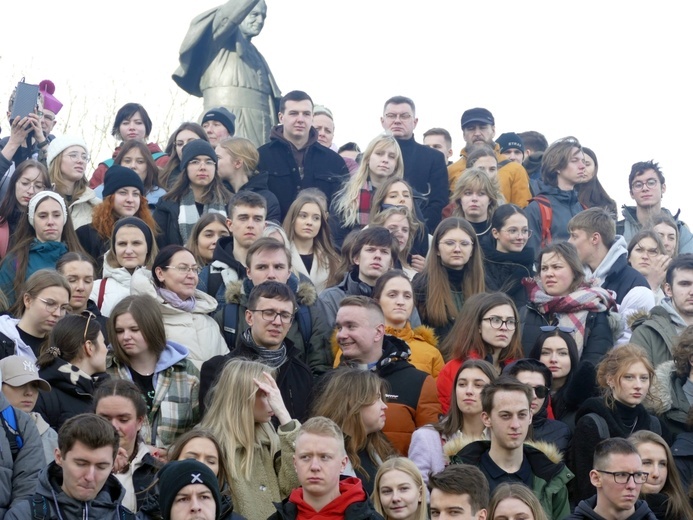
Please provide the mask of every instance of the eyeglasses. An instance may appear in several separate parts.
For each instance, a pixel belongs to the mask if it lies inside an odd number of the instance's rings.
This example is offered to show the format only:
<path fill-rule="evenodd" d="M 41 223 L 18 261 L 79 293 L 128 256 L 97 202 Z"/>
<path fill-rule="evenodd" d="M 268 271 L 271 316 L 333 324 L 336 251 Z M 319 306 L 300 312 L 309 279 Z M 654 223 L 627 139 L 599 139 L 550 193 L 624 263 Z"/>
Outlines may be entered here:
<path fill-rule="evenodd" d="M 96 319 L 96 315 L 90 311 L 86 310 L 81 313 L 81 316 L 86 318 L 87 319 L 84 331 L 83 338 L 83 342 L 84 344 L 87 340 L 87 335 L 89 324 L 92 318 Z"/>
<path fill-rule="evenodd" d="M 286 324 L 290 324 L 294 318 L 294 314 L 285 311 L 283 312 L 278 312 L 274 310 L 270 309 L 248 309 L 252 312 L 260 312 L 263 319 L 268 322 L 274 322 L 277 316 L 280 316 L 281 323 Z"/>
<path fill-rule="evenodd" d="M 644 182 L 642 181 L 637 181 L 633 183 L 631 187 L 633 191 L 641 191 L 646 185 L 650 189 L 655 188 L 658 184 L 658 180 L 654 178 L 651 178 Z"/>
<path fill-rule="evenodd" d="M 394 121 L 398 119 L 402 121 L 406 121 L 410 120 L 413 116 L 412 114 L 408 113 L 396 114 L 392 113 L 388 113 L 384 116 L 386 120 L 390 121 Z"/>
<path fill-rule="evenodd" d="M 52 314 L 57 310 L 60 309 L 60 315 L 64 315 L 72 310 L 71 306 L 69 304 L 65 304 L 61 305 L 53 300 L 49 300 L 39 297 L 38 299 L 43 302 L 47 311 Z"/>
<path fill-rule="evenodd" d="M 599 472 L 612 475 L 616 484 L 627 484 L 631 476 L 636 484 L 642 484 L 646 483 L 649 476 L 649 472 L 637 472 L 633 473 L 623 472 L 613 472 L 602 470 L 595 470 Z"/>
<path fill-rule="evenodd" d="M 514 228 L 510 228 L 508 229 L 500 229 L 504 232 L 509 236 L 514 237 L 520 236 L 528 238 L 532 236 L 532 230 L 526 228 L 522 229 Z"/>
<path fill-rule="evenodd" d="M 455 248 L 456 246 L 460 246 L 461 248 L 473 246 L 473 243 L 469 241 L 465 240 L 459 241 L 449 240 L 439 241 L 439 245 L 444 246 L 451 249 Z"/>
<path fill-rule="evenodd" d="M 211 159 L 205 160 L 204 161 L 196 159 L 193 159 L 189 161 L 188 165 L 195 167 L 199 167 L 203 164 L 208 167 L 214 167 L 216 163 L 212 160 Z"/>
<path fill-rule="evenodd" d="M 483 318 L 482 321 L 488 321 L 491 327 L 495 329 L 500 329 L 504 324 L 507 329 L 511 331 L 516 329 L 517 324 L 517 320 L 513 318 L 509 318 L 505 320 L 497 316 L 492 316 L 487 318 Z"/>
<path fill-rule="evenodd" d="M 66 155 L 73 161 L 76 162 L 81 159 L 82 161 L 87 162 L 88 162 L 90 158 L 89 155 L 82 153 L 76 152 L 72 152 Z"/>
<path fill-rule="evenodd" d="M 192 273 L 198 276 L 202 270 L 202 268 L 196 265 L 191 266 L 185 265 L 179 265 L 177 266 L 165 266 L 166 269 L 173 269 L 177 271 L 182 274 Z"/>
<path fill-rule="evenodd" d="M 576 332 L 575 328 L 572 328 L 560 326 L 546 325 L 548 326 L 541 326 L 540 328 L 541 332 L 552 332 L 558 330 L 561 332 L 569 334 L 573 334 Z"/>
<path fill-rule="evenodd" d="M 546 398 L 550 390 L 547 386 L 542 385 L 538 385 L 532 387 L 537 398 L 541 399 Z"/>

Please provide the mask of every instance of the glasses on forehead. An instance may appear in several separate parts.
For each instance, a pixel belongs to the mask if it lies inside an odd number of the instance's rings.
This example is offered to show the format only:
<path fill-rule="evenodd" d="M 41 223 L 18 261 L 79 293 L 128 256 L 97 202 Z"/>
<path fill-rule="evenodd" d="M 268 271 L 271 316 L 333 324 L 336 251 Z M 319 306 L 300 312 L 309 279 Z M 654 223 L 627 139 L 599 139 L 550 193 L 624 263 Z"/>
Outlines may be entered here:
<path fill-rule="evenodd" d="M 636 484 L 645 484 L 649 476 L 649 472 L 637 472 L 633 473 L 625 472 L 614 472 L 602 470 L 595 470 L 601 473 L 612 475 L 616 484 L 627 484 L 631 476 Z"/>
<path fill-rule="evenodd" d="M 658 185 L 659 181 L 655 178 L 651 178 L 644 182 L 642 181 L 635 181 L 631 186 L 633 191 L 641 191 L 646 185 L 650 189 L 654 188 Z"/>
<path fill-rule="evenodd" d="M 81 316 L 86 318 L 86 322 L 83 337 L 83 343 L 87 341 L 87 335 L 89 324 L 92 318 L 96 320 L 96 315 L 90 311 L 86 310 L 82 312 L 81 311 Z"/>
<path fill-rule="evenodd" d="M 46 299 L 39 297 L 38 299 L 44 304 L 47 311 L 52 314 L 57 310 L 60 309 L 60 314 L 64 315 L 72 310 L 70 304 L 64 304 L 62 305 L 55 301 L 51 299 Z"/>
<path fill-rule="evenodd" d="M 252 312 L 259 312 L 264 320 L 268 322 L 272 322 L 275 321 L 276 317 L 279 316 L 282 323 L 284 324 L 288 324 L 292 322 L 294 318 L 294 314 L 286 311 L 278 312 L 272 309 L 248 309 Z"/>

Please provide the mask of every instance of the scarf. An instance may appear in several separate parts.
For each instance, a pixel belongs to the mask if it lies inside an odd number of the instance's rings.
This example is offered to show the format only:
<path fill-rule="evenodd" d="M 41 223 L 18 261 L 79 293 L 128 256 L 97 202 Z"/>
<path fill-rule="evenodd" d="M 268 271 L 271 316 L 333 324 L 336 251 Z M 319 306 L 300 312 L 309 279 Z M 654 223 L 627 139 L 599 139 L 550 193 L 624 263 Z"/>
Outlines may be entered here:
<path fill-rule="evenodd" d="M 369 180 L 366 180 L 360 191 L 358 203 L 358 214 L 357 216 L 359 225 L 364 226 L 368 225 L 371 207 L 372 197 L 372 186 Z"/>
<path fill-rule="evenodd" d="M 156 288 L 157 293 L 163 300 L 174 308 L 188 312 L 192 312 L 194 309 L 196 304 L 196 300 L 194 296 L 183 300 L 174 292 L 164 288 L 160 288 Z"/>
<path fill-rule="evenodd" d="M 528 301 L 532 302 L 536 310 L 543 315 L 553 314 L 558 321 L 558 326 L 575 329 L 574 338 L 578 348 L 578 352 L 581 357 L 584 346 L 586 327 L 586 322 L 589 312 L 604 312 L 618 309 L 613 292 L 600 287 L 583 284 L 571 293 L 565 296 L 551 296 L 545 293 L 544 289 L 537 280 L 530 278 L 525 278 L 522 282 L 527 291 Z"/>
<path fill-rule="evenodd" d="M 243 338 L 246 344 L 260 359 L 262 363 L 274 369 L 278 368 L 284 364 L 287 358 L 287 353 L 286 344 L 282 343 L 281 347 L 275 350 L 271 350 L 257 345 L 251 333 L 251 329 L 247 329 L 243 334 Z"/>
<path fill-rule="evenodd" d="M 182 197 L 179 203 L 179 207 L 178 224 L 183 243 L 187 243 L 193 227 L 200 217 L 195 202 L 194 195 L 191 188 Z M 225 205 L 221 203 L 204 204 L 203 214 L 210 213 L 219 213 L 227 216 Z"/>

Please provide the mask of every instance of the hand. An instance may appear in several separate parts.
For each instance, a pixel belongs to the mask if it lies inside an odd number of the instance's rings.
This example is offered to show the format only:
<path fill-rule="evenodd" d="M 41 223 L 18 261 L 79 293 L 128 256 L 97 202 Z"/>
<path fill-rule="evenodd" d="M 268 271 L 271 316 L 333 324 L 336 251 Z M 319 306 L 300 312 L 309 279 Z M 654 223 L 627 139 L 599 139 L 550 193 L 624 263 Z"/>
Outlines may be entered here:
<path fill-rule="evenodd" d="M 661 286 L 665 279 L 667 269 L 671 261 L 671 257 L 665 254 L 661 254 L 654 257 L 650 269 L 650 274 L 648 277 L 648 281 L 650 284 L 652 290 L 655 291 Z"/>
<path fill-rule="evenodd" d="M 291 418 L 286 408 L 280 391 L 273 377 L 267 372 L 263 372 L 263 379 L 261 380 L 254 378 L 254 382 L 260 391 L 264 392 L 267 395 L 269 404 L 274 414 L 279 421 L 280 425 L 284 425 L 291 421 Z"/>
<path fill-rule="evenodd" d="M 38 115 L 34 113 L 30 113 L 27 117 L 29 120 L 34 137 L 37 143 L 43 143 L 46 139 L 41 126 L 40 119 Z"/>
<path fill-rule="evenodd" d="M 168 453 L 166 449 L 159 448 L 155 446 L 148 445 L 149 452 L 154 458 L 165 464 L 168 462 Z"/>
<path fill-rule="evenodd" d="M 9 142 L 8 144 L 13 144 L 15 148 L 22 146 L 25 142 L 29 133 L 33 131 L 33 126 L 29 117 L 20 118 L 18 115 L 11 124 L 11 132 Z"/>
<path fill-rule="evenodd" d="M 423 271 L 425 264 L 425 259 L 423 256 L 419 255 L 412 255 L 410 265 L 412 269 L 419 273 Z"/>
<path fill-rule="evenodd" d="M 112 471 L 117 474 L 121 472 L 127 468 L 129 464 L 129 457 L 127 452 L 125 448 L 119 447 L 116 457 L 114 461 L 113 469 Z"/>

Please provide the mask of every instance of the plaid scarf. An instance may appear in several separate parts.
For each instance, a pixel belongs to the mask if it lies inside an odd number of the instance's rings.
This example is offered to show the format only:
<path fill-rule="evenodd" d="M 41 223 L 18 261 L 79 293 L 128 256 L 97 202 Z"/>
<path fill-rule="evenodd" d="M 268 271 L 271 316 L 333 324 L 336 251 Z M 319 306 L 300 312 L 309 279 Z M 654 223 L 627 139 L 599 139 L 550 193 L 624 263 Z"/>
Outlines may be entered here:
<path fill-rule="evenodd" d="M 368 225 L 371 207 L 372 197 L 372 185 L 367 179 L 360 191 L 359 197 L 358 220 L 359 225 L 364 226 Z"/>
<path fill-rule="evenodd" d="M 528 299 L 539 313 L 543 315 L 554 315 L 558 322 L 558 326 L 575 329 L 574 338 L 578 348 L 579 355 L 581 356 L 584 346 L 586 323 L 589 312 L 596 312 L 617 311 L 617 306 L 614 293 L 598 286 L 583 284 L 567 296 L 550 296 L 544 290 L 539 281 L 531 278 L 525 278 L 522 282 L 527 291 Z"/>
<path fill-rule="evenodd" d="M 183 244 L 187 243 L 188 239 L 195 224 L 200 218 L 195 202 L 192 190 L 190 188 L 183 196 L 180 201 L 179 206 L 178 224 L 180 233 L 182 238 Z M 210 213 L 219 213 L 227 216 L 225 205 L 222 203 L 204 204 L 203 214 Z"/>

